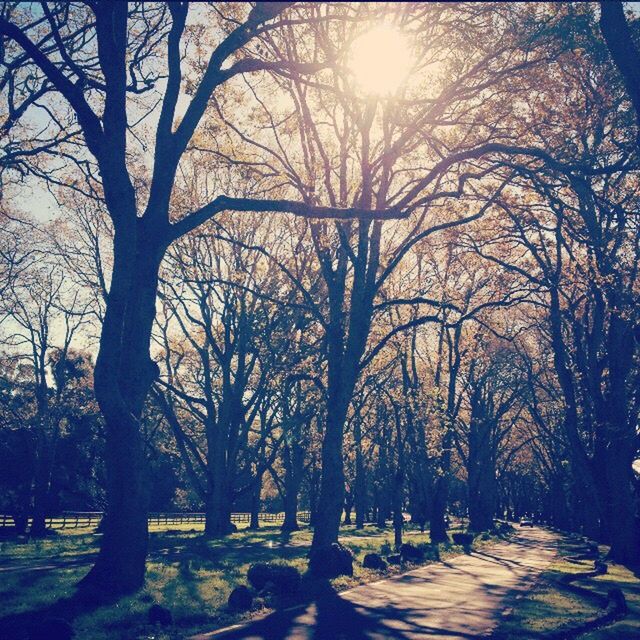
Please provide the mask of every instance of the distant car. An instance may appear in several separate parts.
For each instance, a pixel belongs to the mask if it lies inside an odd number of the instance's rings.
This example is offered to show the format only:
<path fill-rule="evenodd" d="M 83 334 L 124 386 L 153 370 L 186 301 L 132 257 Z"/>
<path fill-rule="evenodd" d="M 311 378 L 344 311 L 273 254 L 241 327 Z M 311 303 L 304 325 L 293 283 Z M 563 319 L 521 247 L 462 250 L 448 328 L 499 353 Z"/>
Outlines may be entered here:
<path fill-rule="evenodd" d="M 533 521 L 529 518 L 522 518 L 520 521 L 520 527 L 533 527 L 534 525 Z"/>

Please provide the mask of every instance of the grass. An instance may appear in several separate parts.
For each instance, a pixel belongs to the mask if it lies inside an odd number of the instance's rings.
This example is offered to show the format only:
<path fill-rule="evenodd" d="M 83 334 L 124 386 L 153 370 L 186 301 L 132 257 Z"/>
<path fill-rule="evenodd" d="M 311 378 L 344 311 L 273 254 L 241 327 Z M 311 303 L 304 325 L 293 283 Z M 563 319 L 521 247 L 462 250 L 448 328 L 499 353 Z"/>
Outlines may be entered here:
<path fill-rule="evenodd" d="M 593 560 L 574 560 L 579 544 L 577 540 L 568 537 L 562 539 L 559 546 L 559 556 L 542 576 L 535 588 L 516 602 L 496 632 L 495 637 L 522 640 L 539 639 L 551 634 L 569 630 L 583 623 L 596 619 L 604 611 L 592 600 L 565 589 L 559 581 L 565 576 L 592 571 L 594 567 Z M 580 640 L 640 639 L 640 578 L 626 567 L 609 562 L 607 574 L 591 578 L 580 579 L 573 583 L 587 589 L 592 593 L 606 596 L 608 590 L 617 587 L 623 591 L 630 611 L 625 617 L 610 625 L 580 635 Z M 601 555 L 608 553 L 607 547 L 600 546 Z"/>
<path fill-rule="evenodd" d="M 201 531 L 180 529 L 172 526 L 169 530 L 151 530 L 146 585 L 139 593 L 81 615 L 74 620 L 75 636 L 90 640 L 102 640 L 107 638 L 168 640 L 224 626 L 238 620 L 225 608 L 229 594 L 236 585 L 245 583 L 249 566 L 256 562 L 283 560 L 304 572 L 307 566 L 307 555 L 313 533 L 308 527 L 285 536 L 274 526 L 255 531 L 243 530 L 218 540 L 204 539 Z M 99 535 L 73 530 L 58 533 L 46 539 L 25 542 L 7 541 L 0 543 L 0 568 L 10 566 L 30 567 L 53 564 L 56 568 L 45 570 L 3 571 L 0 583 L 0 617 L 36 610 L 74 594 L 76 584 L 90 567 L 91 555 L 97 552 Z M 391 566 L 385 574 L 361 567 L 365 553 L 380 552 L 382 545 L 393 545 L 393 531 L 368 525 L 361 531 L 350 525 L 342 528 L 340 539 L 355 554 L 354 577 L 338 577 L 331 585 L 339 591 L 406 570 L 407 566 Z M 429 536 L 408 525 L 404 540 L 416 545 L 425 545 L 428 563 L 463 550 L 452 545 L 430 545 Z M 166 606 L 172 611 L 174 623 L 169 631 L 161 631 L 147 624 L 147 612 L 152 602 Z M 307 578 L 303 579 L 303 595 L 313 596 L 314 583 Z M 250 616 L 262 613 L 273 603 L 267 601 L 251 612 Z"/>

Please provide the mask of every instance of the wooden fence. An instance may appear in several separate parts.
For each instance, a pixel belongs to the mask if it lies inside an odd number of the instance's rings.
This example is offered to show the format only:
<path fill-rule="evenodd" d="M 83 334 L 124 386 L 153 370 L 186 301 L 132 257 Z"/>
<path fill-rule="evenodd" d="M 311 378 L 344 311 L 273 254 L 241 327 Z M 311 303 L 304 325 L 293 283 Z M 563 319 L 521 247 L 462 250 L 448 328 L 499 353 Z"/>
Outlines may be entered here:
<path fill-rule="evenodd" d="M 63 512 L 61 515 L 46 517 L 46 527 L 52 529 L 74 529 L 95 527 L 99 524 L 103 516 L 103 512 Z M 148 519 L 150 525 L 163 526 L 185 524 L 205 524 L 206 513 L 188 513 L 180 512 L 168 513 L 150 513 Z M 265 513 L 259 513 L 259 522 L 267 524 L 277 524 L 284 521 L 284 513 Z M 235 524 L 250 524 L 251 515 L 247 512 L 231 513 L 231 521 Z M 0 514 L 0 529 L 14 527 L 14 520 L 11 514 Z M 302 511 L 297 514 L 298 522 L 305 523 L 310 523 L 310 511 Z"/>

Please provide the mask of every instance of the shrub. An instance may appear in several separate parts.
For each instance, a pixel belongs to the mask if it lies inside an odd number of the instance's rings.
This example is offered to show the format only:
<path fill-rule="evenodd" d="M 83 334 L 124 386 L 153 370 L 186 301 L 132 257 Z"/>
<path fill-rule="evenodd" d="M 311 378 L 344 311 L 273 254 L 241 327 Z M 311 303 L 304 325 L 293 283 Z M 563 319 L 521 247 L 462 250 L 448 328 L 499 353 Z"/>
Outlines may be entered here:
<path fill-rule="evenodd" d="M 458 532 L 452 534 L 452 539 L 455 545 L 469 546 L 473 543 L 474 537 L 473 533 L 465 532 Z"/>
<path fill-rule="evenodd" d="M 248 588 L 244 585 L 240 585 L 232 591 L 228 599 L 228 605 L 230 609 L 237 611 L 245 611 L 251 608 L 253 598 Z"/>
<path fill-rule="evenodd" d="M 400 548 L 400 553 L 403 560 L 408 561 L 414 561 L 418 562 L 424 560 L 424 551 L 421 549 L 413 545 L 408 543 L 403 543 Z"/>
<path fill-rule="evenodd" d="M 288 565 L 276 563 L 258 563 L 250 566 L 247 576 L 249 582 L 256 591 L 262 591 L 269 583 L 273 584 L 272 589 L 279 594 L 286 594 L 295 593 L 299 588 L 301 578 L 299 572 L 295 567 Z"/>
<path fill-rule="evenodd" d="M 329 579 L 344 575 L 353 576 L 353 556 L 350 550 L 339 543 L 332 543 L 331 545 L 312 551 L 309 558 L 309 569 L 312 574 L 317 577 Z"/>
<path fill-rule="evenodd" d="M 387 566 L 386 562 L 382 559 L 380 555 L 374 553 L 366 554 L 363 560 L 363 567 L 365 568 L 377 570 L 386 570 Z"/>

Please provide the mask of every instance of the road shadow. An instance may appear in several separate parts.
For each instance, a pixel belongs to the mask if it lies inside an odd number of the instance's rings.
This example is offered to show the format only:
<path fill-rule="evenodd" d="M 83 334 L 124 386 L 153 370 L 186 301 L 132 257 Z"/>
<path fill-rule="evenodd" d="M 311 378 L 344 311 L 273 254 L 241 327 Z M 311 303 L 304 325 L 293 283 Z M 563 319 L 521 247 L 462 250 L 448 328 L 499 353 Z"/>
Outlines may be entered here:
<path fill-rule="evenodd" d="M 419 635 L 426 638 L 430 636 L 460 638 L 477 638 L 479 636 L 427 625 L 419 621 L 425 619 L 429 610 L 425 603 L 425 608 L 386 606 L 382 605 L 370 606 L 354 603 L 342 596 L 331 586 L 330 582 L 323 582 L 313 600 L 307 604 L 275 612 L 242 628 L 231 630 L 221 635 L 221 640 L 303 640 L 408 640 Z"/>

